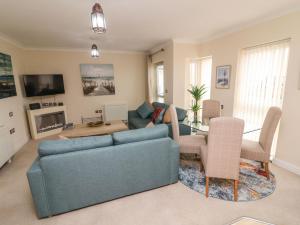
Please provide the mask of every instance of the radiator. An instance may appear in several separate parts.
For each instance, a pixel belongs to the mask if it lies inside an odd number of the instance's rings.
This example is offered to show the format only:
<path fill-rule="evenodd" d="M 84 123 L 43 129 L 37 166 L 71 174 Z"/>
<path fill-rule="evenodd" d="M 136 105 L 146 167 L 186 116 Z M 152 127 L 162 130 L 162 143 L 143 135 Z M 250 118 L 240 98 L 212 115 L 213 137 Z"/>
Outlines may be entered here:
<path fill-rule="evenodd" d="M 13 140 L 9 132 L 9 129 L 5 127 L 0 125 L 0 168 L 13 156 L 14 152 Z"/>
<path fill-rule="evenodd" d="M 105 122 L 113 121 L 116 120 L 120 120 L 127 121 L 128 119 L 128 105 L 125 103 L 122 103 L 118 104 L 105 104 L 103 108 L 103 113 Z"/>

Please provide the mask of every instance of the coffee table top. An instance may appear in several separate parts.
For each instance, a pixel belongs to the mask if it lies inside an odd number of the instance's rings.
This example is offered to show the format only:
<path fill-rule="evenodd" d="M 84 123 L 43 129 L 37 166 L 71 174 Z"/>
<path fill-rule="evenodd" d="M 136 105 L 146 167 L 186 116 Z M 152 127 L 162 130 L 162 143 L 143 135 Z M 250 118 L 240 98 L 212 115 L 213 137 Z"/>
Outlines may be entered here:
<path fill-rule="evenodd" d="M 121 131 L 128 130 L 128 128 L 126 124 L 122 121 L 121 120 L 119 121 L 113 121 L 109 122 L 111 123 L 110 125 L 106 125 L 104 124 L 98 127 L 89 127 L 85 124 L 78 124 L 73 128 L 65 130 L 62 131 L 60 135 L 69 138 L 84 137 L 91 136 L 95 136 L 102 135 L 111 134 L 115 132 Z"/>

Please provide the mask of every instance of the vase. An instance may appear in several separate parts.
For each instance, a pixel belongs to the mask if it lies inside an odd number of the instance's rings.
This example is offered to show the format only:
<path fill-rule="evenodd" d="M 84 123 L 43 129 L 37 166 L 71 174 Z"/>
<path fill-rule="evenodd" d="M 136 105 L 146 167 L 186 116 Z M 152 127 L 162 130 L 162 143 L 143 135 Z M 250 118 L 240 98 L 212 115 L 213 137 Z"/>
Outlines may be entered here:
<path fill-rule="evenodd" d="M 198 123 L 198 111 L 194 111 L 194 117 L 193 121 L 194 123 Z"/>

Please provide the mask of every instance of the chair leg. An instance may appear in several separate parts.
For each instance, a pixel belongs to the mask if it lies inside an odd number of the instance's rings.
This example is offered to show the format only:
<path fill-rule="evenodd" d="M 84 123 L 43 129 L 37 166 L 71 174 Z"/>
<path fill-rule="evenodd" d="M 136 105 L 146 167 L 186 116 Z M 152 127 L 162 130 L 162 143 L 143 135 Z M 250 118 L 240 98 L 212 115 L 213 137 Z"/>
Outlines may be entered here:
<path fill-rule="evenodd" d="M 238 185 L 239 181 L 238 180 L 234 180 L 234 201 L 237 201 L 238 199 Z"/>
<path fill-rule="evenodd" d="M 260 162 L 262 170 L 263 168 L 264 170 L 264 163 L 262 162 Z"/>
<path fill-rule="evenodd" d="M 209 195 L 209 178 L 210 177 L 206 176 L 206 197 L 210 196 Z"/>
<path fill-rule="evenodd" d="M 266 162 L 264 163 L 266 175 L 268 180 L 269 180 L 270 176 L 269 166 L 269 162 Z"/>

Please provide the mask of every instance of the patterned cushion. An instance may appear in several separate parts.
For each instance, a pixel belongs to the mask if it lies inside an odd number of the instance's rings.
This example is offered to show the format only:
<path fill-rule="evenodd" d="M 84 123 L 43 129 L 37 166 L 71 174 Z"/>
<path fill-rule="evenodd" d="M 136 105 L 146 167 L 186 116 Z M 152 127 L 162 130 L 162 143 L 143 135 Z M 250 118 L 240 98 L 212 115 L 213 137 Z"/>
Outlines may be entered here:
<path fill-rule="evenodd" d="M 163 114 L 164 116 L 165 109 L 161 108 L 156 108 L 152 114 L 152 119 L 151 121 L 155 124 L 161 123 L 163 119 Z"/>
<path fill-rule="evenodd" d="M 138 107 L 137 112 L 141 118 L 145 119 L 149 117 L 153 112 L 154 110 L 152 106 L 146 102 L 145 102 L 140 106 Z"/>

